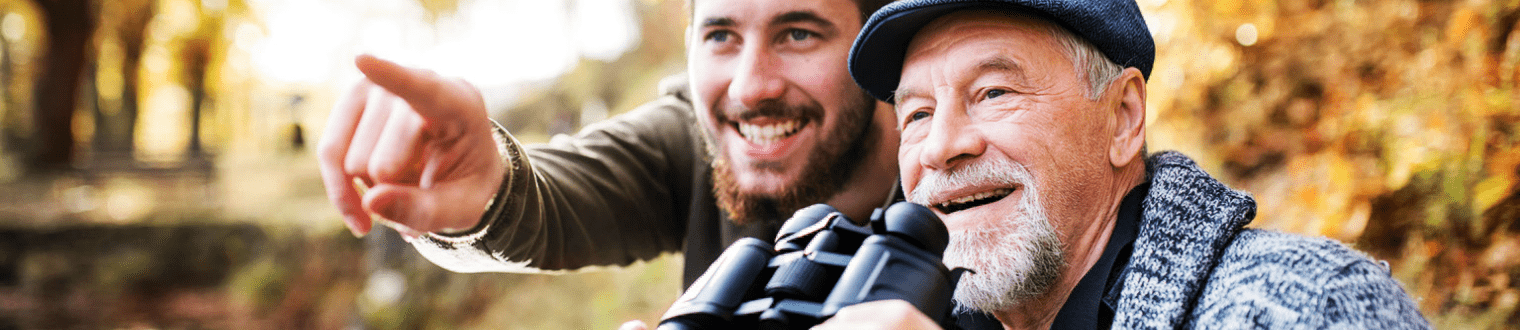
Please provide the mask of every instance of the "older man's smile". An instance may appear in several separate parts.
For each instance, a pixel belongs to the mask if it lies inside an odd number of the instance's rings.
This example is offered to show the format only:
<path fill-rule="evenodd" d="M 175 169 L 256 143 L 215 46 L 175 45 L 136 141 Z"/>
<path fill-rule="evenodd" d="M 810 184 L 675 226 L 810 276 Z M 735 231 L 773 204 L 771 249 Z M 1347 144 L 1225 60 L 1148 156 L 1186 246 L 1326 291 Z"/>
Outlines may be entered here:
<path fill-rule="evenodd" d="M 932 207 L 948 215 L 961 211 L 993 203 L 1002 200 L 1014 192 L 1016 188 L 997 188 L 989 190 L 984 190 L 977 192 L 962 195 L 950 198 L 942 202 L 934 203 Z"/>

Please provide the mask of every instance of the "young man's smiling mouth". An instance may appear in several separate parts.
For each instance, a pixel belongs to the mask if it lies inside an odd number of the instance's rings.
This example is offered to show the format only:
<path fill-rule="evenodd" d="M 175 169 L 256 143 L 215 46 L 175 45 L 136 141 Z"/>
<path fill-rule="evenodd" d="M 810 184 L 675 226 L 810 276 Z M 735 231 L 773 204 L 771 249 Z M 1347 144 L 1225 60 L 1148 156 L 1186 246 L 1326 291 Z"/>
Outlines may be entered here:
<path fill-rule="evenodd" d="M 783 158 L 799 156 L 798 149 L 809 141 L 816 138 L 807 133 L 814 120 L 804 117 L 783 117 L 758 116 L 750 118 L 727 122 L 737 140 L 729 142 L 730 147 L 749 158 L 753 160 L 772 161 Z"/>
<path fill-rule="evenodd" d="M 752 144 L 763 147 L 769 146 L 781 140 L 792 136 L 799 132 L 806 125 L 806 121 L 798 119 L 787 119 L 783 120 L 773 120 L 763 124 L 759 124 L 748 122 L 736 122 L 733 124 L 735 128 L 743 138 Z"/>

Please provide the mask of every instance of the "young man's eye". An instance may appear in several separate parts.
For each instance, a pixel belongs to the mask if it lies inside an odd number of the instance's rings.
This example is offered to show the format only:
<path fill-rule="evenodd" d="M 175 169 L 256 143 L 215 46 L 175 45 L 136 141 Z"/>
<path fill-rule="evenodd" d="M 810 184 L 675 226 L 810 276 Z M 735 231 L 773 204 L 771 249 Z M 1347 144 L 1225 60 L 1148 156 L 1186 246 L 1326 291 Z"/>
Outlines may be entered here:
<path fill-rule="evenodd" d="M 788 37 L 793 41 L 804 41 L 808 39 L 816 37 L 816 33 L 804 30 L 797 29 L 789 30 Z"/>
<path fill-rule="evenodd" d="M 714 31 L 707 34 L 704 38 L 704 40 L 715 42 L 727 42 L 730 37 L 731 33 L 728 31 Z"/>

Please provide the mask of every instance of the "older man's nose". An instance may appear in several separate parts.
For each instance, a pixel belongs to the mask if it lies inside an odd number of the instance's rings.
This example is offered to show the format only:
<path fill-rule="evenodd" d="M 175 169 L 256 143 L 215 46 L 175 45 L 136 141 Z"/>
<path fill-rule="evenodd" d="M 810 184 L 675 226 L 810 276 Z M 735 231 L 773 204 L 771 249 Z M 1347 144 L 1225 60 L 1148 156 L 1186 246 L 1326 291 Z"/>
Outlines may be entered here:
<path fill-rule="evenodd" d="M 936 115 L 932 118 L 930 130 L 927 138 L 921 142 L 920 164 L 924 166 L 935 169 L 946 169 L 954 167 L 960 162 L 975 158 L 981 155 L 985 149 L 985 141 L 979 131 L 970 127 L 973 120 L 959 107 L 940 105 L 936 111 Z"/>
<path fill-rule="evenodd" d="M 728 94 L 733 100 L 737 101 L 746 108 L 753 108 L 764 101 L 778 99 L 784 94 L 786 85 L 781 73 L 781 62 L 763 46 L 752 46 L 746 48 L 741 56 L 739 65 L 735 69 L 734 77 L 729 86 Z"/>

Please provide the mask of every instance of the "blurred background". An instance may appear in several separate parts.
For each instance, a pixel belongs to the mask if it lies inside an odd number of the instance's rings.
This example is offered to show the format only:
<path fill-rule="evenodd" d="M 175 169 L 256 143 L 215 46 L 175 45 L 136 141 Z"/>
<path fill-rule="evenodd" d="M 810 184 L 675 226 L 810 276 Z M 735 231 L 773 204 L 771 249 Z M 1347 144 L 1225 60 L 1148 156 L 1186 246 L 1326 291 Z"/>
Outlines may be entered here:
<path fill-rule="evenodd" d="M 336 94 L 358 78 L 352 56 L 369 53 L 468 79 L 481 87 L 493 116 L 525 141 L 543 141 L 654 99 L 657 80 L 684 70 L 682 31 L 687 15 L 682 0 L 0 0 L 0 329 L 109 328 L 611 328 L 631 318 L 654 322 L 680 291 L 680 256 L 673 255 L 623 268 L 598 269 L 566 275 L 454 274 L 432 265 L 386 229 L 359 240 L 346 232 L 323 192 L 312 151 Z M 1439 329 L 1515 329 L 1520 322 L 1520 192 L 1520 1 L 1310 0 L 1263 1 L 1139 0 L 1159 48 L 1149 87 L 1149 150 L 1181 150 L 1232 186 L 1254 193 L 1260 205 L 1256 227 L 1336 238 L 1385 261 Z"/>

